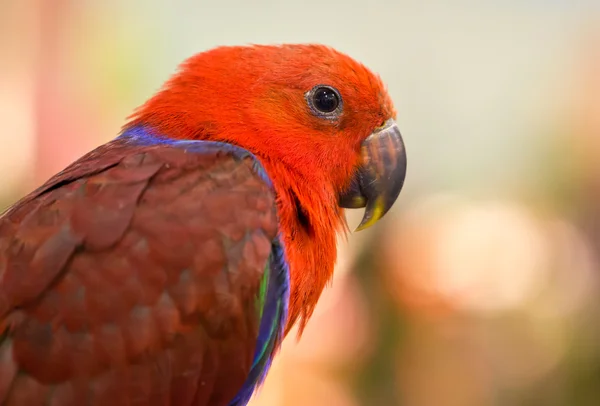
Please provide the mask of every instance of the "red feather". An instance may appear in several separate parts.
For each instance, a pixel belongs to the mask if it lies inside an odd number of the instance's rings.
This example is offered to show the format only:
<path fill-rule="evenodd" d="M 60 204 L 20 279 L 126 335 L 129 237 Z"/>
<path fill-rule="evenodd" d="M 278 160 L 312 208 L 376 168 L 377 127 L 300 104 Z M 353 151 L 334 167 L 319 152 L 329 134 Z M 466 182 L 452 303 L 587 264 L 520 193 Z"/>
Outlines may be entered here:
<path fill-rule="evenodd" d="M 133 115 L 129 127 L 140 124 L 152 126 L 158 133 L 179 139 L 201 139 L 229 142 L 249 150 L 259 158 L 277 190 L 281 228 L 291 272 L 291 295 L 287 330 L 300 318 L 302 331 L 313 311 L 323 289 L 332 276 L 336 257 L 336 233 L 346 229 L 346 223 L 338 204 L 338 194 L 348 186 L 358 164 L 360 144 L 375 128 L 396 114 L 382 81 L 362 64 L 331 48 L 319 45 L 287 45 L 280 46 L 222 47 L 191 57 L 156 96 L 152 98 Z M 323 120 L 307 111 L 304 93 L 318 84 L 326 84 L 337 88 L 344 97 L 344 112 L 338 121 Z"/>

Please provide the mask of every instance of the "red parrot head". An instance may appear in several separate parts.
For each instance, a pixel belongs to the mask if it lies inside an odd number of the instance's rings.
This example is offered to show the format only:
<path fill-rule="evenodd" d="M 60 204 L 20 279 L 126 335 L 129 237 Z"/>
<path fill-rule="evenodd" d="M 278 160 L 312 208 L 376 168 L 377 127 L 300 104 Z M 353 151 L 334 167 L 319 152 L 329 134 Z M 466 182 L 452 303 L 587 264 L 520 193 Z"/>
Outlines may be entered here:
<path fill-rule="evenodd" d="M 318 45 L 221 47 L 195 55 L 183 63 L 179 72 L 172 77 L 159 92 L 137 111 L 129 125 L 147 125 L 161 135 L 179 139 L 202 139 L 232 143 L 247 149 L 260 159 L 277 191 L 281 228 L 288 246 L 288 256 L 291 266 L 292 288 L 290 320 L 294 321 L 301 312 L 306 322 L 326 282 L 330 279 L 335 261 L 335 232 L 345 224 L 340 207 L 347 208 L 367 207 L 359 229 L 372 225 L 388 211 L 396 199 L 403 185 L 406 169 L 406 156 L 401 136 L 395 121 L 395 109 L 380 78 L 355 60 L 329 47 Z"/>

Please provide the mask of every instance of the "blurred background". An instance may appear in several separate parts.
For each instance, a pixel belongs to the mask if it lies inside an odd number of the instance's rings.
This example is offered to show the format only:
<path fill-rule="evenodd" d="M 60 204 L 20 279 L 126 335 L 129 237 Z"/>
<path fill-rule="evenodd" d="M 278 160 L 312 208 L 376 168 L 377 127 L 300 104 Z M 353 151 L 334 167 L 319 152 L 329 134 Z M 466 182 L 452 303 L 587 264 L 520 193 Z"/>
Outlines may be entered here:
<path fill-rule="evenodd" d="M 301 341 L 291 334 L 253 406 L 389 406 L 474 406 L 599 405 L 600 393 L 600 2 L 596 0 L 365 1 L 345 0 L 274 1 L 138 0 L 0 0 L 0 203 L 4 208 L 90 149 L 116 136 L 127 115 L 156 91 L 185 57 L 221 44 L 318 42 L 337 47 L 381 74 L 395 101 L 409 156 L 407 184 L 390 216 L 373 228 L 340 240 L 340 259 L 332 287 L 326 291 Z M 348 213 L 351 225 L 358 224 L 361 212 Z"/>

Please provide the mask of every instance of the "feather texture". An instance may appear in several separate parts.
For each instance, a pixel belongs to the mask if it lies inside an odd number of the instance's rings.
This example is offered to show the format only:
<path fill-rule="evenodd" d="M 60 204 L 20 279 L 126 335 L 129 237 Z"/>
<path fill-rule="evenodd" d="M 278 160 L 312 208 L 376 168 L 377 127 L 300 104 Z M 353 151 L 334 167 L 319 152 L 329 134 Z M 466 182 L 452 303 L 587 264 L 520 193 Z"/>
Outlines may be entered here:
<path fill-rule="evenodd" d="M 245 405 L 269 367 L 271 358 L 282 339 L 289 292 L 289 274 L 278 234 L 275 198 L 270 183 L 258 161 L 247 151 L 227 144 L 202 141 L 174 141 L 152 136 L 144 128 L 135 128 L 88 154 L 11 208 L 0 220 L 0 314 L 3 332 L 0 344 L 0 402 L 4 405 L 211 405 Z"/>
<path fill-rule="evenodd" d="M 164 86 L 132 115 L 120 137 L 89 153 L 21 201 L 0 218 L 0 403 L 4 405 L 149 405 L 244 406 L 264 378 L 279 345 L 294 324 L 302 332 L 335 268 L 337 233 L 347 230 L 339 199 L 356 176 L 363 162 L 362 145 L 372 132 L 396 114 L 380 77 L 349 57 L 323 45 L 289 44 L 280 46 L 221 47 L 190 57 Z M 326 118 L 316 112 L 310 94 L 320 86 L 334 87 L 340 96 L 338 113 Z"/>
<path fill-rule="evenodd" d="M 150 126 L 171 139 L 221 141 L 241 146 L 257 156 L 267 172 L 277 192 L 279 224 L 291 275 L 291 292 L 287 329 L 298 323 L 300 333 L 308 321 L 323 290 L 332 277 L 337 254 L 336 241 L 337 233 L 346 231 L 347 227 L 339 202 L 339 195 L 350 183 L 360 162 L 361 144 L 373 130 L 395 115 L 395 109 L 381 79 L 365 66 L 332 48 L 315 44 L 285 44 L 220 47 L 194 55 L 182 63 L 179 70 L 164 84 L 162 88 L 133 114 L 126 126 Z M 324 119 L 313 112 L 307 103 L 307 92 L 320 85 L 330 86 L 338 90 L 343 102 L 343 112 L 334 119 Z"/>

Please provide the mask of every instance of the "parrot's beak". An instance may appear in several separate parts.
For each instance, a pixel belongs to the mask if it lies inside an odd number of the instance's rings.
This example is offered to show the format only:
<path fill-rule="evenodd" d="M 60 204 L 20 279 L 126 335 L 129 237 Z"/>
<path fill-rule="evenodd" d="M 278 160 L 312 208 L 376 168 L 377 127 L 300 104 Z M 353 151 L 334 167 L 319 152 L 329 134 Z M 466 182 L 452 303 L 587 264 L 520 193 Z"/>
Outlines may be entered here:
<path fill-rule="evenodd" d="M 394 119 L 388 119 L 383 126 L 376 129 L 371 135 L 366 138 L 361 147 L 361 163 L 355 176 L 347 190 L 340 195 L 340 206 L 344 208 L 360 208 L 365 207 L 365 212 L 363 218 L 356 231 L 362 230 L 371 226 L 384 216 L 394 203 L 398 196 L 403 186 L 406 174 L 407 162 L 405 147 L 398 127 Z"/>

